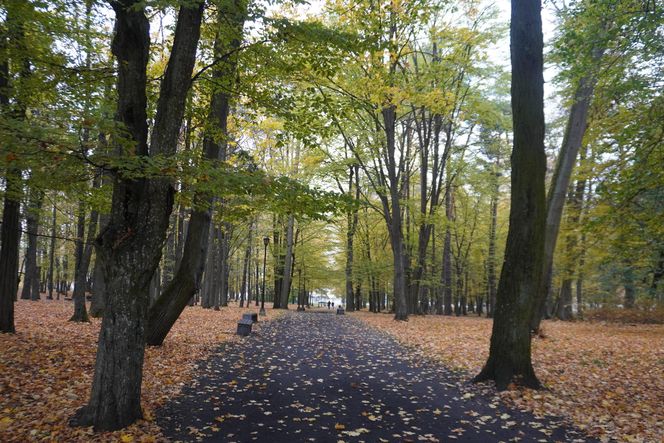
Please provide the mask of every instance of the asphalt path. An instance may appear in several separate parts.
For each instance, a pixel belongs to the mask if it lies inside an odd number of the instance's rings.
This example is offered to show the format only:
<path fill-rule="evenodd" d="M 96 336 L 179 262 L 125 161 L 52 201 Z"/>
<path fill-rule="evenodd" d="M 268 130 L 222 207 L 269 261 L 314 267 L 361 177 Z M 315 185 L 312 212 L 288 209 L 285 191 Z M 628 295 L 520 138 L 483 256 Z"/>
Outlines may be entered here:
<path fill-rule="evenodd" d="M 251 336 L 223 345 L 207 360 L 199 362 L 197 378 L 176 398 L 158 412 L 157 419 L 166 436 L 173 441 L 242 442 L 412 442 L 429 441 L 452 442 L 581 442 L 590 440 L 554 418 L 537 418 L 530 414 L 508 408 L 496 399 L 468 386 L 461 375 L 431 361 L 419 353 L 403 347 L 388 335 L 366 325 L 353 317 L 314 312 L 289 312 L 279 319 L 259 326 Z"/>

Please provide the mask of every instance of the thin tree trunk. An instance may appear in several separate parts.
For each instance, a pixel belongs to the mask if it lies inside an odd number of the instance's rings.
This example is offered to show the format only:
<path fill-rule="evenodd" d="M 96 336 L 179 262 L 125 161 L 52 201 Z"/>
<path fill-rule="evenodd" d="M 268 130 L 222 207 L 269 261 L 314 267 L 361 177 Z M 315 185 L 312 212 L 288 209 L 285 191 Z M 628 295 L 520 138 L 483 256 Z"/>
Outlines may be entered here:
<path fill-rule="evenodd" d="M 76 322 L 89 322 L 86 306 L 85 294 L 87 270 L 90 259 L 86 262 L 85 251 L 85 207 L 83 201 L 79 201 L 77 224 L 77 233 L 75 247 L 75 260 L 74 289 L 72 297 L 74 302 L 74 313 L 70 320 Z"/>
<path fill-rule="evenodd" d="M 54 278 L 54 267 L 55 257 L 56 235 L 57 219 L 56 217 L 57 213 L 57 209 L 55 203 L 55 197 L 54 199 L 52 212 L 51 233 L 49 252 L 49 265 L 47 278 L 48 284 L 47 288 L 48 292 L 47 299 L 53 300 Z"/>
<path fill-rule="evenodd" d="M 211 308 L 213 303 L 212 292 L 212 284 L 214 277 L 214 250 L 215 252 L 214 237 L 215 227 L 210 223 L 208 230 L 205 234 L 207 238 L 207 249 L 205 252 L 205 259 L 203 263 L 205 268 L 203 280 L 203 285 L 201 299 L 201 307 L 205 309 Z M 190 223 L 190 231 L 195 228 L 192 216 L 192 223 Z M 158 324 L 154 322 L 154 326 L 149 328 L 151 329 Z M 148 337 L 152 335 L 151 332 L 150 334 L 146 334 Z M 174 323 L 177 318 L 172 320 L 174 325 Z M 158 345 L 162 343 L 160 342 L 155 344 Z M 183 259 L 183 265 L 185 262 L 183 257 Z"/>
<path fill-rule="evenodd" d="M 496 246 L 497 224 L 497 211 L 499 190 L 499 186 L 497 178 L 497 172 L 495 172 L 496 176 L 496 181 L 491 198 L 490 207 L 491 217 L 489 233 L 489 240 L 487 264 L 487 317 L 492 318 L 494 313 L 494 309 L 496 301 Z"/>
<path fill-rule="evenodd" d="M 25 256 L 25 268 L 23 286 L 21 295 L 21 299 L 31 300 L 35 301 L 40 299 L 39 292 L 32 291 L 35 286 L 34 282 L 39 282 L 40 277 L 37 270 L 37 240 L 39 228 L 40 213 L 43 201 L 43 192 L 34 188 L 31 193 L 31 197 L 25 215 L 26 221 L 28 245 Z"/>
<path fill-rule="evenodd" d="M 292 278 L 293 266 L 294 227 L 295 221 L 294 215 L 288 215 L 286 234 L 286 247 L 281 293 L 281 300 L 280 307 L 283 309 L 288 309 L 288 303 Z"/>
<path fill-rule="evenodd" d="M 273 215 L 273 241 L 272 245 L 274 265 L 274 273 L 273 277 L 274 283 L 273 292 L 273 308 L 278 309 L 282 308 L 281 303 L 281 293 L 284 271 L 285 256 L 281 249 L 285 247 L 282 243 L 283 233 L 283 225 L 281 216 Z"/>
<path fill-rule="evenodd" d="M 347 225 L 346 258 L 345 274 L 346 282 L 346 308 L 349 312 L 354 310 L 353 277 L 354 252 L 353 247 L 354 238 L 358 222 L 358 209 L 354 206 L 352 210 L 347 215 Z M 352 165 L 349 169 L 349 179 L 348 194 L 352 195 L 354 181 L 355 183 L 355 199 L 359 200 L 359 169 L 357 165 Z"/>
<path fill-rule="evenodd" d="M 93 272 L 93 285 L 91 305 L 90 304 L 89 315 L 95 318 L 99 318 L 104 315 L 105 305 L 105 288 L 102 263 L 98 256 L 96 255 Z M 98 217 L 98 223 L 100 228 L 100 232 L 103 232 L 109 220 L 109 216 L 105 214 L 100 214 Z"/>
<path fill-rule="evenodd" d="M 449 225 L 454 219 L 451 183 L 448 183 L 445 195 L 445 211 L 447 223 L 445 230 L 442 259 L 443 259 L 442 265 L 443 287 L 444 315 L 452 315 L 453 311 L 452 306 L 452 259 L 451 236 L 451 228 Z"/>
<path fill-rule="evenodd" d="M 240 307 L 244 307 L 245 297 L 247 300 L 247 305 L 249 304 L 250 294 L 248 294 L 248 290 L 250 286 L 250 260 L 252 252 L 252 242 L 254 234 L 254 224 L 253 219 L 250 225 L 244 257 L 243 261 L 242 274 L 241 286 L 240 291 Z"/>
<path fill-rule="evenodd" d="M 220 298 L 224 280 L 225 282 L 225 269 L 223 237 L 219 227 L 215 227 L 214 232 L 214 237 L 215 239 L 213 249 L 213 272 L 211 284 L 211 293 L 213 309 L 217 311 L 220 310 Z"/>

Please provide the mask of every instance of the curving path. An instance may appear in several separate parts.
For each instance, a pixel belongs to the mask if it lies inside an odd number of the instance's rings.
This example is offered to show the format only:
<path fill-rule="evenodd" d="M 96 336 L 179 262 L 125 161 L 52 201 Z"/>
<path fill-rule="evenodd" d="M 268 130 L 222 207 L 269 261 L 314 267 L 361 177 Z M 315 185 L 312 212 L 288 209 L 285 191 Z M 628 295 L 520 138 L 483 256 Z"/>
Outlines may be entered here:
<path fill-rule="evenodd" d="M 313 312 L 290 312 L 273 322 L 262 325 L 254 334 L 238 342 L 222 345 L 212 357 L 199 363 L 199 376 L 192 385 L 184 388 L 182 394 L 160 411 L 157 419 L 166 436 L 174 441 L 265 442 L 416 442 L 420 441 L 497 442 L 502 441 L 555 442 L 588 441 L 582 435 L 552 420 L 537 419 L 530 414 L 512 410 L 480 394 L 474 394 L 465 388 L 458 375 L 404 348 L 387 335 L 371 328 L 353 317 Z"/>

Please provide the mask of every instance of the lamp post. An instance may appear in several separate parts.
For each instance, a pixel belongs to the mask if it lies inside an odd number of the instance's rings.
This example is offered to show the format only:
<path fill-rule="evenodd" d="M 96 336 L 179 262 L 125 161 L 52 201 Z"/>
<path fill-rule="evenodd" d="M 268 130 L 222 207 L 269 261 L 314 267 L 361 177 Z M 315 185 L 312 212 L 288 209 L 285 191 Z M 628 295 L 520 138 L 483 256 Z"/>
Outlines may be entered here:
<path fill-rule="evenodd" d="M 262 291 L 261 296 L 261 307 L 258 315 L 264 316 L 266 315 L 265 306 L 264 308 L 265 300 L 265 296 L 266 262 L 266 258 L 267 248 L 270 240 L 268 236 L 263 237 L 264 248 L 264 252 L 263 273 Z"/>

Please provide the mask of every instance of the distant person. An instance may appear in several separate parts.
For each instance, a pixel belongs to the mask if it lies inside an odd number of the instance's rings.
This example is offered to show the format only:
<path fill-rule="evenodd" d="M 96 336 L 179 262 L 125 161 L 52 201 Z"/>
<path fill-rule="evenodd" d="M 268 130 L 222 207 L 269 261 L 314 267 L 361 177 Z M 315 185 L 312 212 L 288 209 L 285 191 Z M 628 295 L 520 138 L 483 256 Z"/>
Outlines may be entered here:
<path fill-rule="evenodd" d="M 331 302 L 329 301 L 328 300 L 327 305 L 327 306 L 329 310 L 331 306 Z"/>

